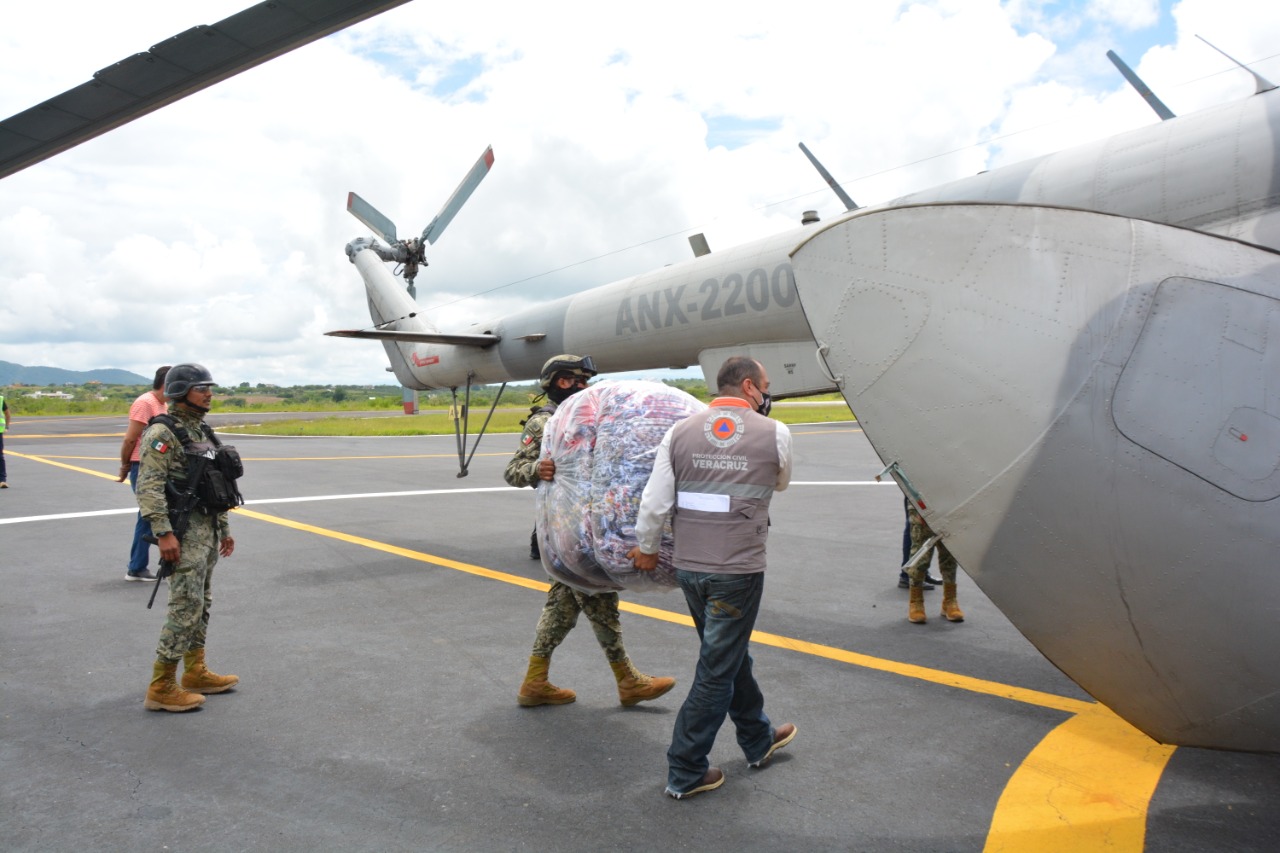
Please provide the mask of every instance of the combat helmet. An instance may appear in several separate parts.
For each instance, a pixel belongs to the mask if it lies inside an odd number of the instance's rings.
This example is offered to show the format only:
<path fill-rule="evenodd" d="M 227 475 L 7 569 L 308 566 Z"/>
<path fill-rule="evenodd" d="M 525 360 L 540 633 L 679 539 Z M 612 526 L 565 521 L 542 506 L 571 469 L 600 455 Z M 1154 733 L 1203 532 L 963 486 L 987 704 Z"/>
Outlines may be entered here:
<path fill-rule="evenodd" d="M 545 391 L 549 391 L 556 376 L 562 374 L 567 374 L 588 379 L 594 376 L 598 373 L 590 356 L 580 356 L 569 354 L 562 354 L 549 359 L 543 366 L 540 376 L 540 386 Z"/>
<path fill-rule="evenodd" d="M 172 400 L 178 400 L 184 398 L 191 388 L 198 385 L 211 385 L 215 384 L 210 372 L 202 365 L 193 363 L 177 364 L 170 368 L 165 380 L 164 392 L 166 397 Z"/>

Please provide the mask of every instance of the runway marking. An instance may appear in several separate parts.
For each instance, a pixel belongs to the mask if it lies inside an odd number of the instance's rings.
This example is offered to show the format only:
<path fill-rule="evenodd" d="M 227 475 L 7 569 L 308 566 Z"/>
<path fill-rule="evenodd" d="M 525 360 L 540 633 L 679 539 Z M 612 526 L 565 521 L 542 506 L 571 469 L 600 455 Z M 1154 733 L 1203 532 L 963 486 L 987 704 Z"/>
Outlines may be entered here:
<path fill-rule="evenodd" d="M 54 461 L 48 457 L 14 452 L 9 452 L 12 456 L 29 460 L 43 463 L 73 471 L 87 474 L 109 480 L 118 482 L 117 476 L 89 469 Z"/>
<path fill-rule="evenodd" d="M 1073 716 L 1050 732 L 1024 759 L 1001 795 L 992 818 L 985 849 L 1002 853 L 1036 853 L 1048 849 L 1105 849 L 1141 853 L 1144 845 L 1147 808 L 1173 748 L 1159 745 L 1098 704 L 930 668 L 883 659 L 761 631 L 752 632 L 753 642 L 985 695 L 1067 712 Z M 252 518 L 414 560 L 542 592 L 551 588 L 547 583 L 242 508 L 236 512 Z M 619 610 L 692 628 L 691 616 L 620 600 Z"/>
<path fill-rule="evenodd" d="M 384 455 L 355 456 L 351 455 L 335 456 L 289 457 L 256 457 L 242 456 L 243 462 L 314 461 L 384 460 L 457 458 L 455 453 L 425 454 Z M 118 456 L 91 456 L 46 454 L 40 457 L 30 456 L 23 457 L 41 461 L 45 460 L 64 459 L 84 461 L 95 461 L 118 462 Z M 497 456 L 506 457 L 511 455 L 506 452 L 496 452 L 494 453 L 477 453 L 473 456 Z M 20 456 L 24 454 L 13 454 Z"/>
<path fill-rule="evenodd" d="M 753 631 L 752 642 L 887 673 L 1072 714 L 1050 732 L 1025 756 L 1003 791 L 992 816 L 984 849 L 993 853 L 1036 853 L 1048 849 L 1103 849 L 1138 852 L 1143 851 L 1148 807 L 1174 748 L 1158 744 L 1101 705 L 930 668 L 893 661 L 760 631 Z M 545 593 L 550 584 L 267 514 L 241 507 L 235 511 L 238 515 Z M 688 615 L 620 600 L 620 610 L 692 628 L 693 624 Z M 278 499 L 252 502 L 263 503 L 459 492 L 512 492 L 508 487 Z M 12 453 L 23 458 L 114 481 L 114 476 L 32 455 Z M 133 508 L 39 517 L 43 519 L 79 517 L 136 512 Z M 846 481 L 842 483 L 810 482 L 805 485 L 883 485 L 868 481 Z M 0 519 L 0 524 L 35 519 Z"/>
<path fill-rule="evenodd" d="M 1083 701 L 915 665 L 901 663 L 756 630 L 751 637 L 754 642 L 868 668 L 1051 709 L 1075 713 L 1091 709 L 1095 705 Z M 353 535 L 243 508 L 233 511 L 239 516 L 244 516 L 422 562 L 541 591 L 549 590 L 551 584 Z M 694 626 L 690 616 L 668 610 L 622 601 L 619 609 L 632 613 L 689 627 Z"/>
<path fill-rule="evenodd" d="M 1158 744 L 1099 704 L 1086 711 L 1076 714 L 1049 732 L 1018 766 L 997 803 L 984 848 L 985 853 L 1036 853 L 1047 850 L 1143 850 L 1149 803 L 1175 747 Z"/>
<path fill-rule="evenodd" d="M 801 430 L 792 430 L 793 435 L 818 435 L 835 434 L 858 433 L 864 432 L 861 428 L 844 428 L 842 429 L 810 430 L 799 431 Z"/>
<path fill-rule="evenodd" d="M 122 434 L 117 432 L 98 434 L 91 433 L 71 434 L 32 434 L 24 433 L 16 434 L 6 431 L 6 439 L 53 439 L 76 438 L 120 438 Z"/>

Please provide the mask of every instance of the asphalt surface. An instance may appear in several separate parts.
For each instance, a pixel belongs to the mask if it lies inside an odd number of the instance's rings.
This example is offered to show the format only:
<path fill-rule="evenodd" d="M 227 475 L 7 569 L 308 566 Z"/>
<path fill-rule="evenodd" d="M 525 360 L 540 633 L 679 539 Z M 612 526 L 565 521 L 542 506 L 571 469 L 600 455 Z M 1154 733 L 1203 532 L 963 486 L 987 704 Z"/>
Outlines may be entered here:
<path fill-rule="evenodd" d="M 1138 835 L 1116 831 L 1111 849 L 1272 851 L 1280 844 L 1280 757 L 1177 748 L 1158 770 L 1154 789 L 1101 794 L 1106 782 L 1060 759 L 1043 760 L 1045 745 L 1090 699 L 1038 653 L 966 578 L 960 579 L 964 624 L 938 618 L 941 590 L 927 594 L 928 625 L 906 622 L 906 592 L 896 587 L 902 528 L 901 498 L 894 486 L 868 484 L 882 466 L 854 424 L 795 427 L 796 483 L 774 499 L 768 579 L 752 654 L 771 718 L 798 725 L 798 738 L 761 770 L 748 770 L 727 723 L 711 756 L 728 778 L 722 789 L 681 802 L 663 796 L 666 746 L 696 661 L 697 643 L 679 594 L 623 595 L 625 644 L 638 668 L 679 681 L 668 697 L 629 708 L 619 706 L 608 667 L 584 619 L 555 654 L 552 680 L 579 693 L 574 705 L 523 709 L 514 702 L 544 595 L 542 567 L 527 558 L 533 492 L 505 487 L 500 474 L 518 439 L 513 435 L 486 436 L 465 479 L 458 479 L 454 438 L 233 438 L 247 462 L 242 488 L 251 503 L 232 518 L 237 552 L 218 564 L 208 650 L 211 668 L 240 675 L 241 686 L 189 714 L 148 713 L 142 706 L 164 609 L 145 610 L 150 585 L 123 582 L 134 508 L 127 486 L 113 482 L 123 418 L 16 418 L 4 441 L 11 488 L 0 492 L 0 836 L 4 850 L 262 850 L 623 851 L 1096 849 L 1116 811 L 1066 812 L 1050 824 L 1006 795 L 1016 774 L 1033 766 L 1050 801 L 1059 788 L 1136 815 Z M 1081 761 L 1111 760 L 1085 741 Z"/>

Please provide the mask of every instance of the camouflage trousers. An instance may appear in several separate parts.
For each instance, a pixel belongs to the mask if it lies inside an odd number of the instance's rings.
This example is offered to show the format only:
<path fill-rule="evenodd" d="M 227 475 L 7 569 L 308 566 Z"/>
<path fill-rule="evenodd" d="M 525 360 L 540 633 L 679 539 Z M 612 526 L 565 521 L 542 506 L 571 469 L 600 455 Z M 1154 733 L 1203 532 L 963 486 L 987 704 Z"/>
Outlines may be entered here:
<path fill-rule="evenodd" d="M 918 553 L 921 547 L 933 534 L 925 521 L 914 507 L 908 506 L 908 513 L 910 530 L 912 555 Z M 940 573 L 944 583 L 952 584 L 956 583 L 957 562 L 944 544 L 938 543 L 936 547 Z M 928 554 L 924 557 L 912 568 L 907 570 L 913 585 L 922 585 L 933 559 L 933 547 Z"/>
<path fill-rule="evenodd" d="M 216 517 L 197 513 L 191 515 L 188 529 L 181 542 L 180 560 L 174 574 L 169 577 L 169 592 L 166 620 L 162 629 L 157 650 L 157 659 L 173 662 L 181 659 L 186 652 L 205 646 L 212 602 L 212 574 L 219 557 Z"/>
<path fill-rule="evenodd" d="M 623 644 L 619 616 L 619 599 L 616 593 L 588 595 L 556 581 L 550 589 L 536 629 L 535 638 L 531 654 L 537 657 L 550 658 L 553 652 L 576 624 L 579 613 L 586 613 L 598 642 L 610 662 L 619 662 L 627 658 Z"/>

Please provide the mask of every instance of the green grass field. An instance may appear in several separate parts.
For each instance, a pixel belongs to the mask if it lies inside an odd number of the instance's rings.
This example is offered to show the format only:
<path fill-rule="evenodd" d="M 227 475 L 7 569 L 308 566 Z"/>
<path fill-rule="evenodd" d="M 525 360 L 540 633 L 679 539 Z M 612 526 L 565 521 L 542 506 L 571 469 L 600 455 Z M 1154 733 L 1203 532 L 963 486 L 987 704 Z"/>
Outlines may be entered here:
<path fill-rule="evenodd" d="M 294 436 L 389 436 L 454 434 L 454 421 L 445 414 L 424 414 L 413 416 L 396 413 L 386 415 L 378 414 L 365 417 L 331 417 L 306 420 L 281 420 L 258 424 L 250 423 L 219 428 L 219 433 L 237 433 Z M 827 403 L 796 405 L 781 403 L 774 406 L 771 416 L 786 424 L 835 422 L 853 420 L 845 403 Z M 496 433 L 521 431 L 520 422 L 530 414 L 528 408 L 499 408 L 494 414 L 487 431 Z M 473 434 L 478 432 L 488 411 L 487 407 L 483 409 L 473 409 L 468 430 Z"/>

